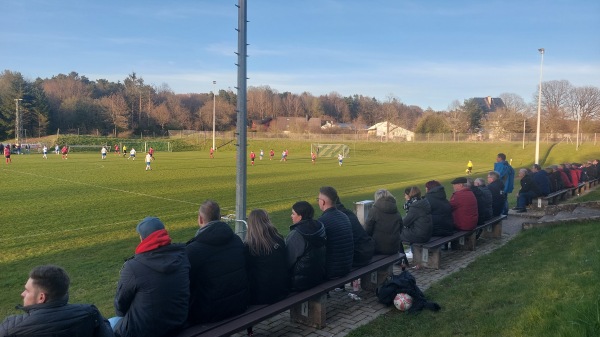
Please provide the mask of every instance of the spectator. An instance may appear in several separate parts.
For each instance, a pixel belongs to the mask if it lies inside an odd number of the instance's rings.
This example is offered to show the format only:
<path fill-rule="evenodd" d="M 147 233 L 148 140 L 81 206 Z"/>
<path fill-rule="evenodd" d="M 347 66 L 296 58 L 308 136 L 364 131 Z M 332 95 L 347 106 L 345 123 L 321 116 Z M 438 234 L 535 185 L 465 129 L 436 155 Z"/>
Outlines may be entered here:
<path fill-rule="evenodd" d="M 453 186 L 454 192 L 450 200 L 455 228 L 458 230 L 472 230 L 476 227 L 478 220 L 478 208 L 477 201 L 472 191 L 467 187 L 467 179 L 463 177 L 460 177 L 455 179 L 451 182 Z"/>
<path fill-rule="evenodd" d="M 249 304 L 271 304 L 285 298 L 289 292 L 289 287 L 290 279 L 287 264 L 287 253 L 284 239 L 278 232 L 271 222 L 266 211 L 262 209 L 256 209 L 251 211 L 248 217 L 248 227 L 245 244 L 246 267 L 248 272 L 249 292 Z"/>
<path fill-rule="evenodd" d="M 536 197 L 541 195 L 539 188 L 535 183 L 531 175 L 529 175 L 527 169 L 520 169 L 519 173 L 521 188 L 518 194 L 517 199 L 517 206 L 513 209 L 518 213 L 526 212 L 526 206 L 530 204 L 532 199 Z"/>
<path fill-rule="evenodd" d="M 433 228 L 432 236 L 448 236 L 455 232 L 452 214 L 452 209 L 446 195 L 445 189 L 436 179 L 425 183 L 426 193 L 425 198 L 427 199 L 431 207 L 431 211 Z"/>
<path fill-rule="evenodd" d="M 362 226 L 354 212 L 344 207 L 339 198 L 336 202 L 336 208 L 347 216 L 350 221 L 352 228 L 353 239 L 354 243 L 353 264 L 354 267 L 359 267 L 367 265 L 370 261 L 374 253 L 375 246 L 374 241 L 371 236 L 368 235 L 363 226 Z"/>
<path fill-rule="evenodd" d="M 550 190 L 550 181 L 548 177 L 548 175 L 546 171 L 541 169 L 540 165 L 536 164 L 535 163 L 532 167 L 533 177 L 532 175 L 533 180 L 538 187 L 541 195 L 546 196 L 551 193 Z"/>
<path fill-rule="evenodd" d="M 400 234 L 402 230 L 402 218 L 398 209 L 396 200 L 392 194 L 386 189 L 380 189 L 375 192 L 374 199 L 375 201 L 373 207 L 369 212 L 365 224 L 365 231 L 373 238 L 375 246 L 375 253 L 389 255 L 398 253 L 401 246 Z"/>
<path fill-rule="evenodd" d="M 288 266 L 291 271 L 292 280 L 291 287 L 293 291 L 301 291 L 314 287 L 325 280 L 326 248 L 326 235 L 324 225 L 320 222 L 313 219 L 314 215 L 314 210 L 310 203 L 303 201 L 299 201 L 292 206 L 292 212 L 291 216 L 293 224 L 290 228 L 290 232 L 286 239 L 286 243 Z"/>
<path fill-rule="evenodd" d="M 580 182 L 581 172 L 580 168 L 575 164 L 565 163 L 565 167 L 569 169 L 571 181 L 572 182 L 574 187 L 578 186 Z"/>
<path fill-rule="evenodd" d="M 471 189 L 477 201 L 478 213 L 478 220 L 477 224 L 481 225 L 493 217 L 493 200 L 491 192 L 487 187 L 484 180 L 481 178 L 477 178 L 473 183 Z"/>
<path fill-rule="evenodd" d="M 514 170 L 508 161 L 506 161 L 506 155 L 503 153 L 499 153 L 496 158 L 496 162 L 494 165 L 494 171 L 498 172 L 502 181 L 504 185 L 505 203 L 503 209 L 502 214 L 507 215 L 509 206 L 508 205 L 508 195 L 513 192 L 514 186 L 514 178 L 515 174 Z"/>
<path fill-rule="evenodd" d="M 405 197 L 406 201 L 404 208 L 407 213 L 403 220 L 403 228 L 400 236 L 403 242 L 416 243 L 423 243 L 429 241 L 432 235 L 433 229 L 431 211 L 431 207 L 428 200 L 422 197 L 420 189 L 415 186 L 405 189 Z"/>
<path fill-rule="evenodd" d="M 335 202 L 338 198 L 337 192 L 333 187 L 325 186 L 320 188 L 319 194 L 317 200 L 319 207 L 323 212 L 322 216 L 318 220 L 324 224 L 327 238 L 326 253 L 326 279 L 333 279 L 348 274 L 352 267 L 353 261 L 354 244 L 352 228 L 350 221 L 346 215 L 335 208 Z"/>
<path fill-rule="evenodd" d="M 502 181 L 500 180 L 498 172 L 490 171 L 487 176 L 488 185 L 487 186 L 490 191 L 492 195 L 492 207 L 493 217 L 501 215 L 505 202 L 506 195 L 504 193 L 504 186 Z"/>
<path fill-rule="evenodd" d="M 143 336 L 153 337 L 168 336 L 183 326 L 187 318 L 190 289 L 189 277 L 190 267 L 184 244 L 172 244 L 171 239 L 162 222 L 157 217 L 146 217 L 137 225 L 136 229 L 141 241 L 135 250 L 135 255 L 127 260 L 122 267 L 115 297 L 114 304 L 117 316 L 110 320 L 116 336 L 126 337 Z"/>
<path fill-rule="evenodd" d="M 570 188 L 574 187 L 574 186 L 570 179 L 570 173 L 568 174 L 565 172 L 564 167 L 563 165 L 554 165 L 553 168 L 554 169 L 558 170 L 563 186 L 563 188 Z"/>
<path fill-rule="evenodd" d="M 25 312 L 25 314 L 8 316 L 0 325 L 0 336 L 42 336 L 65 337 L 77 336 L 88 337 L 109 337 L 114 336 L 109 324 L 94 305 L 80 304 L 68 304 L 68 293 L 70 281 L 69 277 L 65 270 L 60 267 L 52 265 L 42 265 L 34 268 L 29 274 L 29 278 L 25 285 L 25 289 L 21 294 L 23 305 L 17 307 Z"/>
<path fill-rule="evenodd" d="M 546 168 L 549 177 L 551 192 L 556 192 L 563 189 L 563 183 L 561 175 L 557 168 L 554 167 L 556 166 L 550 166 Z"/>
<path fill-rule="evenodd" d="M 243 242 L 226 223 L 220 221 L 220 208 L 216 202 L 209 200 L 202 203 L 199 209 L 198 220 L 199 229 L 194 238 L 187 243 L 186 249 L 191 266 L 190 277 L 190 308 L 188 320 L 194 324 L 218 321 L 244 312 L 247 308 L 248 284 Z"/>

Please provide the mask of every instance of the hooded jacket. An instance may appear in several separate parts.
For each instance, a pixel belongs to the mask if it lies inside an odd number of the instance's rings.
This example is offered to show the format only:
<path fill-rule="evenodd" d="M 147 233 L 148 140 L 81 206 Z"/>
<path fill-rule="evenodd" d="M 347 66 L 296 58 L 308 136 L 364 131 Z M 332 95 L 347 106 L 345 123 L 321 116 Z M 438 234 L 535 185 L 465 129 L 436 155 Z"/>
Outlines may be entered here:
<path fill-rule="evenodd" d="M 423 243 L 429 241 L 432 235 L 433 229 L 431 211 L 431 207 L 428 200 L 426 198 L 422 198 L 411 203 L 407 212 L 407 214 L 403 219 L 403 227 L 401 235 L 401 240 L 405 242 L 416 243 Z"/>
<path fill-rule="evenodd" d="M 190 265 L 183 244 L 166 244 L 150 250 L 143 251 L 142 247 L 155 247 L 155 242 L 164 242 L 164 237 L 169 238 L 165 230 L 160 230 L 153 233 L 142 241 L 138 247 L 136 254 L 125 262 L 122 269 L 114 301 L 115 308 L 117 315 L 123 317 L 115 327 L 115 335 L 124 337 L 145 336 L 165 336 L 182 327 L 187 318 L 189 297 L 190 293 L 189 282 Z"/>
<path fill-rule="evenodd" d="M 248 280 L 247 276 L 243 242 L 226 223 L 219 221 L 212 221 L 199 230 L 195 237 L 187 243 L 186 249 L 191 266 L 190 277 L 190 308 L 188 320 L 194 324 L 218 321 L 242 313 L 247 307 Z"/>
<path fill-rule="evenodd" d="M 452 215 L 452 207 L 447 199 L 444 186 L 436 186 L 427 191 L 425 198 L 430 202 L 433 227 L 433 231 L 432 236 L 447 236 L 452 234 L 455 230 Z"/>
<path fill-rule="evenodd" d="M 354 246 L 352 227 L 350 221 L 346 215 L 334 207 L 331 207 L 324 211 L 322 215 L 318 220 L 324 224 L 327 237 L 326 252 L 326 279 L 332 279 L 343 276 L 349 273 L 352 267 L 353 262 Z"/>
<path fill-rule="evenodd" d="M 0 325 L 0 336 L 44 336 L 67 337 L 110 337 L 114 336 L 113 332 L 108 322 L 103 317 L 94 305 L 78 304 L 68 304 L 68 295 L 61 299 L 49 302 L 27 306 L 16 306 L 25 312 L 25 314 L 8 316 Z"/>
<path fill-rule="evenodd" d="M 365 225 L 366 233 L 371 236 L 375 242 L 375 253 L 382 254 L 386 254 L 390 255 L 398 252 L 400 248 L 400 234 L 402 230 L 402 218 L 399 212 L 396 201 L 393 197 L 388 196 L 379 198 L 374 204 L 373 207 L 369 212 Z"/>
<path fill-rule="evenodd" d="M 290 232 L 286 239 L 286 244 L 288 264 L 291 275 L 291 287 L 293 291 L 302 291 L 313 287 L 323 282 L 325 278 L 326 248 L 326 237 L 325 228 L 322 223 L 312 219 L 304 219 L 290 227 Z"/>

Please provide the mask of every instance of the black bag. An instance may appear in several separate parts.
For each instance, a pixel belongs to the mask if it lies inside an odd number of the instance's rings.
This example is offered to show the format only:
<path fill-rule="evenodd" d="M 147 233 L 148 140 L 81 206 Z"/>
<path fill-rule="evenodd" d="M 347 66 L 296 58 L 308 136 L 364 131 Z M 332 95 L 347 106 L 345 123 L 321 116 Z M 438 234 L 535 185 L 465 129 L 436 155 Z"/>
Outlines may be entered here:
<path fill-rule="evenodd" d="M 408 312 L 412 313 L 416 313 L 420 311 L 424 308 L 434 311 L 438 311 L 442 308 L 437 303 L 433 302 L 427 301 L 423 293 L 416 284 L 416 280 L 412 274 L 406 270 L 398 275 L 393 275 L 386 280 L 382 285 L 378 287 L 376 294 L 377 294 L 379 302 L 387 306 L 392 305 L 395 297 L 398 293 L 405 293 L 409 295 L 413 298 L 413 303 Z"/>

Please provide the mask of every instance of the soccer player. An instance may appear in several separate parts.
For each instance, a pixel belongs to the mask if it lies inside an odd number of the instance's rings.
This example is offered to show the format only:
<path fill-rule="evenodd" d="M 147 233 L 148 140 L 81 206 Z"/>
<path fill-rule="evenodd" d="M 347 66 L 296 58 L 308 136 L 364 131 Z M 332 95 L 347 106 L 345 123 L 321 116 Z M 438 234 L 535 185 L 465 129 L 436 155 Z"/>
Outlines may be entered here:
<path fill-rule="evenodd" d="M 214 149 L 212 146 L 210 149 L 210 158 L 213 159 L 214 159 Z"/>
<path fill-rule="evenodd" d="M 6 164 L 10 164 L 12 162 L 11 158 L 11 154 L 10 145 L 9 143 L 4 149 L 4 154 L 6 162 Z"/>
<path fill-rule="evenodd" d="M 64 145 L 61 150 L 62 158 L 63 159 L 68 159 L 68 149 L 67 145 Z"/>
<path fill-rule="evenodd" d="M 472 174 L 473 164 L 471 160 L 469 160 L 467 166 L 467 172 L 465 172 L 469 175 L 471 175 Z"/>
<path fill-rule="evenodd" d="M 258 159 L 263 160 L 264 154 L 264 153 L 263 149 L 260 149 L 260 158 Z"/>
<path fill-rule="evenodd" d="M 101 158 L 102 160 L 106 159 L 107 151 L 106 147 L 104 145 L 101 150 Z"/>
<path fill-rule="evenodd" d="M 150 155 L 153 161 L 155 159 L 153 155 L 154 154 L 154 150 L 153 147 L 150 147 L 148 152 Z"/>
<path fill-rule="evenodd" d="M 130 151 L 130 156 L 128 157 L 128 161 L 131 157 L 132 160 L 135 160 L 136 154 L 136 150 L 132 147 Z M 148 153 L 149 155 L 149 152 Z"/>
<path fill-rule="evenodd" d="M 48 149 L 46 145 L 44 145 L 42 150 L 43 154 L 43 158 L 46 159 L 47 159 L 47 153 Z"/>
<path fill-rule="evenodd" d="M 275 153 L 273 149 L 271 149 L 269 153 L 270 159 L 271 161 L 274 157 Z"/>
<path fill-rule="evenodd" d="M 148 152 L 145 157 L 146 165 L 146 169 L 145 169 L 146 171 L 151 170 L 152 170 L 151 165 L 150 167 L 151 163 L 152 157 L 149 152 Z"/>
<path fill-rule="evenodd" d="M 316 160 L 316 154 L 313 152 L 311 152 L 311 160 L 313 165 L 315 164 Z"/>
<path fill-rule="evenodd" d="M 255 159 L 256 155 L 253 151 L 251 151 L 250 156 L 251 161 L 251 165 L 254 166 Z"/>
<path fill-rule="evenodd" d="M 343 156 L 340 152 L 338 155 L 338 158 L 339 166 L 342 166 L 344 157 Z"/>

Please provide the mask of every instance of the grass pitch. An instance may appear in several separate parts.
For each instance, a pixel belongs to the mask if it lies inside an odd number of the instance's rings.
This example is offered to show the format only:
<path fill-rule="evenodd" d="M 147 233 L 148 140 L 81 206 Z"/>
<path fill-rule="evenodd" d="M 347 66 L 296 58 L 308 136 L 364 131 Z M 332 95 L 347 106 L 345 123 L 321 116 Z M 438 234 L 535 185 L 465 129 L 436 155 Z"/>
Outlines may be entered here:
<path fill-rule="evenodd" d="M 214 199 L 221 205 L 223 214 L 235 213 L 236 156 L 234 151 L 219 151 L 213 160 L 204 152 L 156 153 L 152 171 L 146 171 L 142 153 L 134 162 L 110 153 L 104 161 L 98 153 L 71 153 L 68 160 L 61 160 L 60 156 L 52 154 L 45 161 L 40 154 L 13 156 L 13 164 L 0 166 L 0 202 L 2 206 L 0 240 L 0 281 L 3 291 L 0 295 L 0 317 L 19 312 L 13 310 L 15 304 L 21 303 L 20 295 L 30 269 L 39 264 L 53 263 L 65 267 L 72 279 L 71 302 L 95 303 L 106 317 L 114 314 L 112 301 L 123 260 L 132 255 L 139 240 L 134 227 L 145 216 L 157 216 L 163 221 L 175 242 L 184 242 L 193 237 L 197 229 L 197 208 L 205 199 Z M 248 152 L 275 148 L 276 156 L 272 162 L 266 157 L 247 170 L 247 209 L 265 208 L 282 234 L 286 235 L 291 221 L 289 217 L 292 203 L 305 199 L 315 205 L 319 186 L 330 185 L 337 189 L 344 204 L 350 209 L 353 202 L 372 198 L 377 188 L 388 188 L 397 198 L 401 205 L 403 189 L 414 184 L 422 187 L 427 180 L 436 179 L 447 183 L 455 177 L 464 175 L 467 161 L 472 160 L 475 166 L 473 177 L 482 177 L 491 169 L 497 153 L 504 152 L 512 159 L 514 168 L 532 165 L 533 144 L 522 149 L 520 144 L 452 143 L 397 143 L 393 144 L 371 143 L 351 143 L 351 153 L 341 168 L 335 158 L 319 158 L 315 166 L 310 163 L 310 142 L 272 142 L 250 141 Z M 575 161 L 573 150 L 556 146 L 551 150 L 554 157 Z M 586 159 L 598 148 L 584 145 L 576 155 Z M 279 162 L 282 148 L 289 148 L 290 154 L 288 162 Z M 547 153 L 552 147 L 543 143 L 541 153 Z"/>

